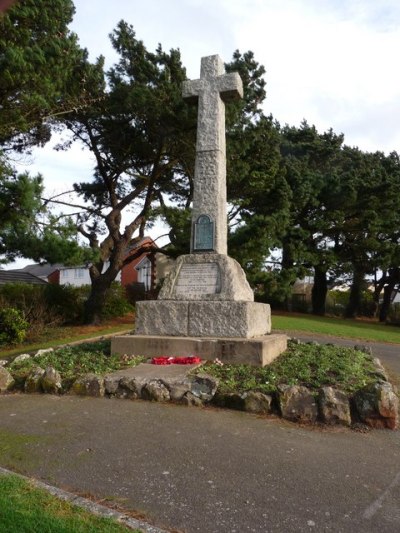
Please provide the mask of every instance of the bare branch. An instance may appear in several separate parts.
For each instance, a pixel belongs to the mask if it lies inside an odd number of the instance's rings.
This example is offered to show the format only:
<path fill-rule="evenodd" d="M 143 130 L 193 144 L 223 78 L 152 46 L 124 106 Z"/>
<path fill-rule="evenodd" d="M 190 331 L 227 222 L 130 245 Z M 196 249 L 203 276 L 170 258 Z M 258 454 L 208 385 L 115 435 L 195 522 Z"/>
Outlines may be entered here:
<path fill-rule="evenodd" d="M 90 208 L 90 207 L 66 202 L 58 200 L 51 199 L 41 198 L 42 201 L 47 204 L 48 203 L 53 203 L 70 207 L 73 207 L 81 210 L 98 216 L 104 219 L 107 217 L 101 213 L 101 211 Z"/>

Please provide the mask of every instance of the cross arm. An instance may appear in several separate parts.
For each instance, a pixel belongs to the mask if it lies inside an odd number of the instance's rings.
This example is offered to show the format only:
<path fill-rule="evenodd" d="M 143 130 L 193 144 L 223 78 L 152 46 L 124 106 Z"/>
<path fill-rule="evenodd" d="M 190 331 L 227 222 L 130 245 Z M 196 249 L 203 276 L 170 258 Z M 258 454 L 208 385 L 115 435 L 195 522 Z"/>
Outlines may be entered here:
<path fill-rule="evenodd" d="M 240 75 L 236 72 L 218 76 L 217 81 L 218 88 L 221 97 L 224 102 L 229 102 L 238 99 L 243 98 L 243 85 Z"/>
<path fill-rule="evenodd" d="M 199 94 L 202 88 L 203 84 L 201 79 L 196 80 L 187 80 L 183 82 L 182 87 L 182 97 L 190 103 L 196 103 L 198 99 Z"/>

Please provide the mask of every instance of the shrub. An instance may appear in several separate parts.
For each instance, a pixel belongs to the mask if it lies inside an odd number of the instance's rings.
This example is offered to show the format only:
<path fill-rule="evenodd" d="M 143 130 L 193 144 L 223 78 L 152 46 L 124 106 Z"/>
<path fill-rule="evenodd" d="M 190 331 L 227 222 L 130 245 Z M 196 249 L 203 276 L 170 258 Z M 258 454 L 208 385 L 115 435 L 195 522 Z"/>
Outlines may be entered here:
<path fill-rule="evenodd" d="M 47 306 L 53 313 L 61 318 L 63 323 L 77 323 L 82 321 L 84 302 L 87 298 L 90 291 L 90 286 L 73 287 L 69 285 L 63 285 L 49 284 L 44 288 L 44 293 Z"/>
<path fill-rule="evenodd" d="M 20 344 L 25 338 L 29 325 L 27 321 L 24 318 L 21 312 L 14 308 L 8 307 L 0 309 L 0 345 Z"/>
<path fill-rule="evenodd" d="M 113 282 L 110 288 L 107 292 L 105 302 L 102 313 L 102 318 L 107 319 L 122 316 L 134 310 L 134 308 L 128 301 L 126 293 L 124 288 L 118 282 Z"/>

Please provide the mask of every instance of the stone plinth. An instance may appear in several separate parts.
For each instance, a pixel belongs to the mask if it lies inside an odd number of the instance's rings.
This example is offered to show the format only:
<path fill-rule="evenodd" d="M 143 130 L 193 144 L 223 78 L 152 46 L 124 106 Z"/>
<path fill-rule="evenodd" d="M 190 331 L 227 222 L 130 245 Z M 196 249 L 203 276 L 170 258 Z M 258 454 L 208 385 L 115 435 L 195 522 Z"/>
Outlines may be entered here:
<path fill-rule="evenodd" d="M 150 357 L 163 356 L 187 356 L 194 355 L 206 360 L 213 360 L 218 359 L 227 364 L 246 364 L 262 367 L 270 363 L 287 348 L 287 335 L 272 334 L 249 339 L 227 338 L 204 338 L 182 337 L 139 335 L 133 335 L 117 336 L 112 339 L 111 352 L 115 354 L 142 355 Z"/>
<path fill-rule="evenodd" d="M 254 298 L 253 292 L 239 263 L 227 255 L 212 253 L 197 253 L 199 254 L 184 255 L 177 258 L 176 263 L 164 282 L 157 300 L 177 300 L 181 301 L 196 300 L 219 301 L 243 301 L 252 302 Z"/>
<path fill-rule="evenodd" d="M 271 333 L 270 305 L 255 302 L 219 301 L 157 301 L 143 301 L 136 304 L 137 315 L 135 332 L 139 335 L 156 335 L 202 337 L 234 337 L 246 339 Z"/>

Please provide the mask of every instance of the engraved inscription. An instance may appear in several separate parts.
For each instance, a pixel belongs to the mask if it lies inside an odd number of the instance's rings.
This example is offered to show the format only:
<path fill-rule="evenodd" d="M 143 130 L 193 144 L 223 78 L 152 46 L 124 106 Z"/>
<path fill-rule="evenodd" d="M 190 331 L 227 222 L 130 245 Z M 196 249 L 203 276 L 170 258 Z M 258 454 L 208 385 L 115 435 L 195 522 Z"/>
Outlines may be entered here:
<path fill-rule="evenodd" d="M 210 294 L 215 294 L 220 292 L 220 275 L 218 263 L 199 263 L 197 264 L 185 264 L 181 267 L 175 287 L 175 292 L 177 296 L 185 295 L 189 297 L 192 296 L 198 296 Z"/>

